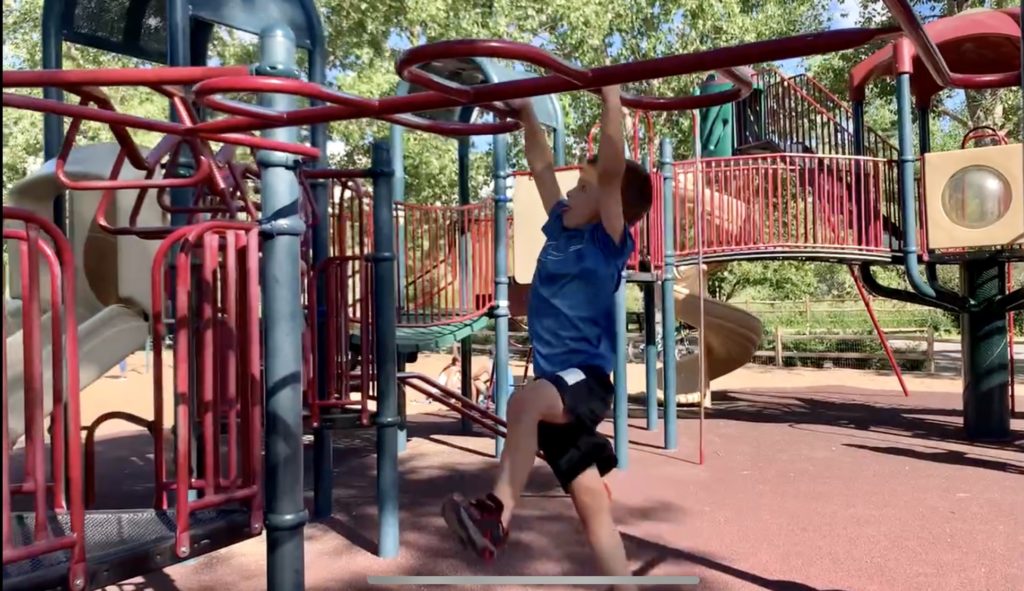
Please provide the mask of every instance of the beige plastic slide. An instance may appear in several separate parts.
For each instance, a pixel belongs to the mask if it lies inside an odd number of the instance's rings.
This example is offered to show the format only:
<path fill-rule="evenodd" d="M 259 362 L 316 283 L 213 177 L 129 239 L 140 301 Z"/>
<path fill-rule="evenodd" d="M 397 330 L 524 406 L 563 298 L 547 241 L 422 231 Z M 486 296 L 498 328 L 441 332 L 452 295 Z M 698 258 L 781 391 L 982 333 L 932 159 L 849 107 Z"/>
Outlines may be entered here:
<path fill-rule="evenodd" d="M 752 359 L 760 344 L 762 337 L 762 323 L 758 318 L 743 310 L 732 305 L 704 297 L 704 321 L 702 327 L 700 320 L 699 274 L 696 265 L 676 269 L 677 282 L 674 288 L 674 303 L 677 320 L 698 328 L 703 341 L 707 361 L 705 373 L 705 405 L 710 404 L 710 395 L 707 391 L 711 381 L 739 369 Z M 676 397 L 678 402 L 697 404 L 700 399 L 700 356 L 698 352 L 684 357 L 676 362 Z M 659 389 L 663 391 L 663 374 L 659 373 Z"/>
<path fill-rule="evenodd" d="M 149 335 L 148 315 L 152 309 L 150 298 L 150 271 L 160 241 L 144 240 L 131 236 L 113 236 L 95 225 L 94 217 L 101 195 L 100 191 L 68 191 L 69 212 L 72 223 L 72 247 L 75 267 L 80 386 L 84 388 L 102 376 L 126 357 L 143 348 Z M 9 432 L 12 445 L 24 434 L 24 353 L 22 325 L 21 261 L 15 248 L 10 259 L 10 300 L 5 302 L 7 327 L 5 336 L 7 351 Z M 55 162 L 51 161 L 12 188 L 7 205 L 28 209 L 46 218 L 51 217 L 53 198 L 64 190 L 55 173 Z M 119 150 L 116 143 L 86 145 L 71 152 L 66 168 L 67 175 L 76 180 L 107 179 Z M 47 413 L 52 407 L 52 378 L 49 272 L 46 261 L 40 260 L 40 302 L 44 311 L 42 322 L 44 402 Z M 138 191 L 118 191 L 107 218 L 112 225 L 126 225 Z M 154 199 L 149 198 L 139 215 L 139 225 L 166 225 L 166 216 Z M 119 179 L 142 178 L 144 173 L 125 164 Z"/>

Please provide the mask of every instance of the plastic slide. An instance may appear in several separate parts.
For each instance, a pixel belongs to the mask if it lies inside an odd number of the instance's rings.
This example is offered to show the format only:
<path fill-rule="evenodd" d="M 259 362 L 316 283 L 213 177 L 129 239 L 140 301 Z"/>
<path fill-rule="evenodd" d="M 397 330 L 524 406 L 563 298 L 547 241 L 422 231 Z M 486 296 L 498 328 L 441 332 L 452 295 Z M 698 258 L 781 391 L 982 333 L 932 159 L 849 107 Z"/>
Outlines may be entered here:
<path fill-rule="evenodd" d="M 700 330 L 707 358 L 705 386 L 709 386 L 710 382 L 742 367 L 752 359 L 762 340 L 762 323 L 758 318 L 743 310 L 732 305 L 709 298 L 704 298 L 704 323 L 701 327 L 700 319 L 699 274 L 696 266 L 679 267 L 676 272 L 677 282 L 674 288 L 674 300 L 676 319 Z M 676 391 L 677 401 L 685 403 L 698 403 L 700 398 L 700 353 L 693 353 L 685 356 L 676 362 Z M 659 373 L 659 389 L 664 389 Z M 710 404 L 710 394 L 705 398 L 705 404 Z"/>
<path fill-rule="evenodd" d="M 739 308 L 707 297 L 703 298 L 704 322 L 701 326 L 700 274 L 696 265 L 677 268 L 674 300 L 676 320 L 698 328 L 706 356 L 705 387 L 710 387 L 710 382 L 742 367 L 752 359 L 762 340 L 762 323 L 758 318 Z M 704 218 L 717 227 L 720 232 L 736 232 L 742 226 L 749 212 L 746 205 L 722 193 L 702 186 Z M 698 403 L 700 399 L 700 353 L 694 353 L 684 357 L 676 362 L 676 400 L 685 403 Z M 691 170 L 678 175 L 677 182 L 691 215 L 695 214 L 696 176 Z M 659 373 L 659 389 L 664 397 L 663 374 Z M 705 396 L 704 404 L 710 404 L 710 393 Z"/>
<path fill-rule="evenodd" d="M 142 240 L 133 236 L 113 236 L 98 227 L 93 219 L 101 196 L 101 191 L 67 191 L 76 279 L 76 301 L 78 325 L 80 386 L 84 388 L 99 378 L 125 358 L 144 347 L 150 331 L 147 315 L 151 312 L 149 280 L 152 262 L 160 241 Z M 24 355 L 22 324 L 21 261 L 15 250 L 10 258 L 10 300 L 6 301 L 8 390 L 9 434 L 13 445 L 24 433 Z M 55 173 L 55 161 L 48 161 L 37 172 L 13 186 L 6 204 L 30 210 L 44 217 L 51 217 L 53 198 L 64 190 Z M 118 144 L 111 143 L 85 146 L 71 151 L 65 171 L 74 180 L 107 179 L 119 150 Z M 44 406 L 48 414 L 52 407 L 52 378 L 49 273 L 47 263 L 40 257 L 39 284 L 43 311 L 41 337 L 43 353 Z M 119 191 L 107 217 L 110 225 L 126 225 L 137 194 L 136 190 Z M 150 196 L 138 217 L 138 225 L 166 225 L 165 215 L 154 198 Z M 145 174 L 125 163 L 119 178 L 142 178 Z"/>

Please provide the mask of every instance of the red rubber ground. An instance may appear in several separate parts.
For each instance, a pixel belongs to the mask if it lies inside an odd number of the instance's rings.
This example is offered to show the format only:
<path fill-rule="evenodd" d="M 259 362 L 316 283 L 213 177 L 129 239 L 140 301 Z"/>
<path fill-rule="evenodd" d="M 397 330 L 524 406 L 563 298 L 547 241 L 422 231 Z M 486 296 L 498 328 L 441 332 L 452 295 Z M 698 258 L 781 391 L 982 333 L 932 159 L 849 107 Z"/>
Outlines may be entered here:
<path fill-rule="evenodd" d="M 699 575 L 704 590 L 940 591 L 949 590 L 1019 591 L 1024 588 L 1024 569 L 1020 568 L 1024 534 L 1024 419 L 1014 420 L 1014 441 L 995 445 L 971 445 L 959 441 L 959 380 L 920 380 L 910 399 L 903 398 L 890 376 L 836 370 L 819 373 L 833 383 L 888 383 L 890 390 L 819 386 L 746 389 L 741 393 L 719 392 L 707 417 L 707 465 L 694 466 L 697 425 L 690 410 L 680 425 L 681 451 L 669 454 L 660 450 L 661 432 L 647 433 L 634 418 L 629 470 L 608 477 L 618 518 L 635 571 L 657 575 Z M 413 417 L 411 445 L 402 457 L 402 554 L 397 560 L 381 561 L 373 555 L 375 532 L 373 432 L 351 433 L 337 444 L 335 518 L 307 528 L 306 580 L 309 591 L 367 590 L 366 574 L 596 574 L 570 502 L 539 461 L 505 553 L 490 565 L 475 562 L 448 539 L 437 506 L 453 489 L 476 495 L 488 485 L 495 463 L 488 455 L 494 443 L 484 436 L 458 436 L 458 422 L 435 407 Z M 117 587 L 118 591 L 265 589 L 265 546 L 261 538 Z M 149 444 L 132 432 L 110 433 L 101 443 L 101 454 L 113 450 L 119 460 L 106 463 L 98 498 L 148 502 Z M 746 383 L 793 384 L 799 382 L 788 372 L 748 367 Z"/>

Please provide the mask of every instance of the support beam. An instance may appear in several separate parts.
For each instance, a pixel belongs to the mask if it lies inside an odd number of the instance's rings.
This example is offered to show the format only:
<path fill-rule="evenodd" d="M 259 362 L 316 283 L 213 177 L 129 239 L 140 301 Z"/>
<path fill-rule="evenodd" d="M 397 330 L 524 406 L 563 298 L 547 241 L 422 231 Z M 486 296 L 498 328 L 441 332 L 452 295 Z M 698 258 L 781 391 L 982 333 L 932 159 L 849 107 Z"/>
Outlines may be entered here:
<path fill-rule="evenodd" d="M 261 232 L 264 238 L 262 258 L 262 307 L 266 342 L 273 344 L 265 349 L 266 409 L 265 482 L 267 548 L 267 586 L 269 591 L 299 591 L 304 589 L 304 527 L 308 519 L 303 496 L 302 397 L 302 339 L 303 325 L 300 282 L 301 238 L 305 228 L 299 213 L 299 186 L 294 155 L 261 149 L 256 156 L 261 175 L 262 193 Z M 296 66 L 296 44 L 294 35 L 287 27 L 272 24 L 260 33 L 260 65 L 266 68 L 288 71 Z M 271 110 L 286 111 L 296 108 L 295 97 L 283 94 L 263 94 L 260 105 Z M 297 129 L 285 127 L 262 132 L 262 137 L 292 143 L 299 141 Z"/>

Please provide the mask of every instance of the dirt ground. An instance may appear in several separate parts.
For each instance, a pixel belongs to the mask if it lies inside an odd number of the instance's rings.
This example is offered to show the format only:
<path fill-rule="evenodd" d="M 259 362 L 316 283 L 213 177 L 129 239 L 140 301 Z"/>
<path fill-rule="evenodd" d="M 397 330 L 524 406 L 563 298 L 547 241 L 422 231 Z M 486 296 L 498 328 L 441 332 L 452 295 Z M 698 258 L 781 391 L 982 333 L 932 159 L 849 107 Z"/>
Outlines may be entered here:
<path fill-rule="evenodd" d="M 845 370 L 779 369 L 750 365 L 713 383 L 715 401 L 702 428 L 693 408 L 680 411 L 679 450 L 665 451 L 662 430 L 648 431 L 641 412 L 630 419 L 628 466 L 609 475 L 616 516 L 635 574 L 699 576 L 704 590 L 971 590 L 1018 591 L 1024 587 L 1018 556 L 1024 543 L 1024 419 L 1014 419 L 1012 440 L 984 445 L 963 441 L 960 434 L 960 381 L 955 377 L 907 374 L 913 396 L 904 399 L 892 374 Z M 438 513 L 440 501 L 453 490 L 479 495 L 494 475 L 493 440 L 481 431 L 463 435 L 455 415 L 410 394 L 410 441 L 401 458 L 401 555 L 395 560 L 377 559 L 373 430 L 336 433 L 334 516 L 305 528 L 305 589 L 324 591 L 382 589 L 368 585 L 367 575 L 595 575 L 595 568 L 569 501 L 543 464 L 538 462 L 513 526 L 513 537 L 506 553 L 493 563 L 477 564 L 450 540 Z M 265 589 L 265 537 L 261 537 L 108 589 L 112 591 L 212 591 L 228 588 Z M 152 416 L 151 381 L 142 353 L 131 358 L 123 381 L 115 370 L 83 393 L 84 424 L 112 409 Z M 152 457 L 140 431 L 124 423 L 110 422 L 101 430 L 102 440 L 118 451 L 112 478 L 101 478 L 100 497 L 132 491 L 145 500 Z M 429 354 L 408 369 L 436 377 L 447 361 L 447 356 Z M 644 367 L 629 366 L 629 392 L 643 392 Z M 696 462 L 702 430 L 706 463 Z"/>

